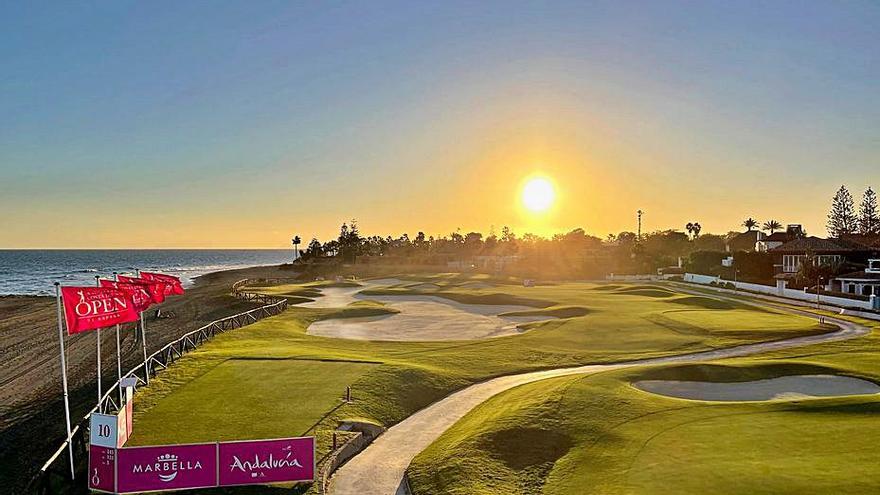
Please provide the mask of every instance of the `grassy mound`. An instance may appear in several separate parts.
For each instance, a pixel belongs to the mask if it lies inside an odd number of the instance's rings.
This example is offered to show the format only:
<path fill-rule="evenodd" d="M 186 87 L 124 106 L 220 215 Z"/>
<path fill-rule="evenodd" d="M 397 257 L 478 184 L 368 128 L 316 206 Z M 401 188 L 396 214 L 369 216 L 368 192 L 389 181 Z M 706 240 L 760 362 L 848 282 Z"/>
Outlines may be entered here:
<path fill-rule="evenodd" d="M 624 287 L 623 286 L 616 284 L 603 284 L 592 288 L 592 290 L 599 291 L 610 291 L 618 289 L 622 287 Z"/>
<path fill-rule="evenodd" d="M 649 297 L 662 298 L 666 298 L 673 297 L 675 294 L 672 292 L 660 289 L 635 289 L 631 290 L 618 290 L 617 293 L 629 295 L 635 295 Z"/>
<path fill-rule="evenodd" d="M 287 299 L 288 303 L 293 305 L 311 302 L 314 302 L 315 299 L 307 297 L 289 295 L 285 295 L 284 297 Z"/>
<path fill-rule="evenodd" d="M 317 287 L 338 288 L 349 288 L 362 287 L 362 284 L 356 282 L 346 281 L 341 282 L 329 281 L 324 282 L 318 282 L 313 285 Z"/>
<path fill-rule="evenodd" d="M 756 365 L 745 362 L 738 365 L 706 364 L 686 364 L 647 369 L 632 375 L 632 381 L 647 380 L 663 380 L 686 381 L 715 382 L 722 383 L 745 382 L 794 375 L 817 375 L 821 374 L 836 375 L 841 373 L 839 370 L 824 366 L 796 361 L 773 362 Z"/>
<path fill-rule="evenodd" d="M 627 292 L 643 290 L 657 290 L 672 293 L 674 292 L 670 289 L 658 285 L 648 284 L 635 284 L 633 285 L 627 285 L 623 286 L 616 291 L 619 292 Z"/>
<path fill-rule="evenodd" d="M 478 281 L 471 281 L 463 283 L 457 284 L 457 287 L 472 289 L 484 289 L 496 287 L 496 284 Z"/>
<path fill-rule="evenodd" d="M 621 286 L 613 291 L 614 293 L 630 295 L 636 295 L 648 297 L 663 298 L 671 297 L 675 295 L 675 292 L 667 288 L 655 285 L 629 285 L 627 286 Z"/>
<path fill-rule="evenodd" d="M 399 311 L 380 302 L 367 300 L 363 300 L 354 302 L 340 309 L 329 312 L 325 312 L 317 317 L 316 320 L 350 318 L 377 316 L 391 315 L 399 313 Z"/>
<path fill-rule="evenodd" d="M 541 309 L 517 311 L 509 312 L 501 314 L 500 316 L 546 316 L 558 318 L 572 318 L 584 316 L 590 313 L 588 308 L 581 306 L 559 306 L 561 307 L 556 307 Z"/>
<path fill-rule="evenodd" d="M 701 296 L 685 296 L 669 300 L 672 303 L 706 309 L 721 310 L 734 309 L 737 305 L 734 303 L 723 300 Z"/>
<path fill-rule="evenodd" d="M 422 282 L 405 286 L 404 288 L 408 289 L 419 290 L 435 290 L 441 288 L 441 286 L 435 283 Z"/>

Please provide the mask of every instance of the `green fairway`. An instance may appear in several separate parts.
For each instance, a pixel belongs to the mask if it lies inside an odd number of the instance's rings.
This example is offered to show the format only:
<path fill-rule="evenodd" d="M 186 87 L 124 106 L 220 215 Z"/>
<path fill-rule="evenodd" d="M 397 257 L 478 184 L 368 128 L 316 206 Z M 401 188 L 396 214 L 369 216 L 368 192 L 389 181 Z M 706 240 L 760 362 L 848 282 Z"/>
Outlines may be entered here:
<path fill-rule="evenodd" d="M 880 491 L 876 447 L 880 439 L 880 396 L 864 396 L 760 402 L 712 402 L 676 399 L 643 392 L 631 386 L 632 381 L 647 379 L 714 381 L 718 382 L 745 381 L 799 374 L 840 374 L 880 381 L 880 337 L 875 333 L 853 340 L 773 352 L 752 357 L 719 361 L 719 365 L 668 365 L 559 378 L 525 385 L 498 395 L 464 417 L 414 460 L 408 472 L 416 494 L 528 494 L 571 495 L 583 493 L 612 494 L 751 494 L 874 493 Z M 687 323 L 721 324 L 714 314 Z"/>
<path fill-rule="evenodd" d="M 299 435 L 315 424 L 320 458 L 329 449 L 329 433 L 339 419 L 358 418 L 389 426 L 458 389 L 491 377 L 532 370 L 646 358 L 823 332 L 829 329 L 809 319 L 703 298 L 715 303 L 688 304 L 694 298 L 662 288 L 640 288 L 664 293 L 664 297 L 581 283 L 540 286 L 531 288 L 479 279 L 480 283 L 467 285 L 469 279 L 434 278 L 436 285 L 415 284 L 426 279 L 409 281 L 417 289 L 391 288 L 395 293 L 437 295 L 467 303 L 524 304 L 558 319 L 524 324 L 529 331 L 520 335 L 482 340 L 437 342 L 378 342 L 317 337 L 306 333 L 309 324 L 320 319 L 391 314 L 394 308 L 364 300 L 342 308 L 307 308 L 293 306 L 283 314 L 221 335 L 180 360 L 156 378 L 137 397 L 134 443 L 140 444 Z M 293 284 L 262 289 L 266 293 L 315 298 L 316 284 Z M 347 384 L 352 384 L 355 402 L 340 406 L 338 400 Z M 682 321 L 677 315 L 684 308 L 705 318 Z M 280 418 L 280 424 L 266 424 L 267 418 Z"/>
<path fill-rule="evenodd" d="M 229 359 L 209 361 L 215 365 L 193 379 L 182 383 L 174 392 L 157 403 L 150 413 L 139 418 L 131 444 L 141 444 L 149 438 L 149 443 L 188 443 L 208 440 L 235 440 L 241 436 L 238 432 L 245 431 L 253 438 L 274 438 L 305 435 L 323 415 L 341 405 L 346 387 L 376 365 L 364 363 L 278 359 Z M 223 427 L 218 429 L 216 422 L 222 417 Z M 181 367 L 196 363 L 184 361 Z"/>

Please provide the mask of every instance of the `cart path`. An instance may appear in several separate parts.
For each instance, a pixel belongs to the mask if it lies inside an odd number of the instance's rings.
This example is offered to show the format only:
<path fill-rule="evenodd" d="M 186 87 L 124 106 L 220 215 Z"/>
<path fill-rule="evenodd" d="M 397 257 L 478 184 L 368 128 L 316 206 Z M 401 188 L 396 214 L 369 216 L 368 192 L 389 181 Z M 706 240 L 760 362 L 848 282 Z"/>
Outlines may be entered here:
<path fill-rule="evenodd" d="M 470 411 L 493 396 L 517 386 L 550 378 L 576 374 L 587 374 L 616 369 L 659 364 L 700 361 L 743 356 L 776 350 L 855 338 L 870 333 L 869 327 L 836 318 L 825 317 L 825 321 L 838 326 L 838 330 L 822 334 L 756 344 L 750 344 L 689 354 L 604 365 L 589 365 L 525 373 L 500 377 L 472 385 L 424 408 L 390 428 L 363 451 L 340 468 L 332 477 L 329 491 L 330 495 L 403 495 L 407 493 L 404 484 L 405 472 L 413 458 L 435 441 L 439 436 Z M 760 306 L 802 316 L 817 317 L 813 313 L 779 306 L 764 301 L 736 299 L 737 302 Z M 678 286 L 679 292 L 694 293 Z M 714 296 L 720 299 L 730 299 L 723 296 Z"/>

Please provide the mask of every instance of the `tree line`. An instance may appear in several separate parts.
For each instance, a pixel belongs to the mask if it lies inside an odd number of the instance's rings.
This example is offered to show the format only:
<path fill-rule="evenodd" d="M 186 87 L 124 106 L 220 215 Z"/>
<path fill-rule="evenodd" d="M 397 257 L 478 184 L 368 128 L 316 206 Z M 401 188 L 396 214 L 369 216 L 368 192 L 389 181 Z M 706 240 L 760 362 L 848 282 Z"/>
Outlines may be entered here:
<path fill-rule="evenodd" d="M 829 236 L 837 238 L 850 234 L 873 235 L 880 234 L 880 213 L 878 209 L 876 194 L 870 186 L 864 192 L 858 209 L 856 209 L 853 196 L 843 184 L 833 197 L 830 211 L 828 215 L 827 228 Z"/>

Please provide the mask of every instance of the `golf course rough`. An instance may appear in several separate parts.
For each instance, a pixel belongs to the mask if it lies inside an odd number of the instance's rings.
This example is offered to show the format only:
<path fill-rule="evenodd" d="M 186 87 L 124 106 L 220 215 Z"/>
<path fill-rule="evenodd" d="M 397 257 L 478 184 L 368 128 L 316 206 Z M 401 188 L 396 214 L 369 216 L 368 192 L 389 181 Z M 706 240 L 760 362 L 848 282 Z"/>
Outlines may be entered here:
<path fill-rule="evenodd" d="M 853 494 L 880 493 L 876 447 L 880 439 L 880 395 L 814 398 L 782 397 L 778 400 L 751 402 L 718 402 L 673 398 L 639 390 L 632 384 L 646 380 L 675 380 L 726 383 L 766 380 L 803 375 L 830 375 L 857 378 L 874 386 L 880 378 L 878 323 L 853 319 L 875 330 L 863 337 L 731 359 L 712 364 L 672 364 L 553 379 L 521 386 L 496 396 L 466 415 L 413 461 L 407 473 L 416 494 L 505 494 L 509 493 L 567 495 L 584 493 L 611 494 L 779 494 Z M 537 452 L 535 438 L 544 434 L 564 447 Z"/>
<path fill-rule="evenodd" d="M 693 297 L 673 292 L 667 298 L 598 289 L 596 284 L 576 283 L 529 287 L 479 279 L 479 287 L 461 287 L 455 284 L 469 281 L 427 277 L 410 277 L 406 282 L 431 282 L 441 288 L 415 289 L 393 286 L 378 290 L 404 295 L 429 294 L 467 304 L 517 305 L 554 313 L 552 319 L 526 324 L 529 331 L 518 335 L 478 340 L 434 342 L 384 342 L 330 338 L 308 335 L 307 328 L 316 320 L 394 314 L 393 307 L 366 299 L 341 307 L 291 307 L 285 313 L 220 336 L 179 360 L 138 395 L 132 445 L 159 444 L 170 440 L 191 442 L 305 435 L 317 435 L 319 459 L 329 451 L 331 432 L 340 419 L 360 419 L 388 427 L 455 391 L 494 377 L 538 370 L 659 357 L 826 332 L 815 320 L 728 303 L 721 310 L 676 304 L 676 300 Z M 262 288 L 264 292 L 321 301 L 322 284 L 308 283 Z M 695 322 L 681 315 L 683 309 L 692 309 L 706 317 Z M 355 401 L 347 405 L 341 400 L 346 386 L 351 384 Z M 529 476 L 539 476 L 535 467 Z"/>

